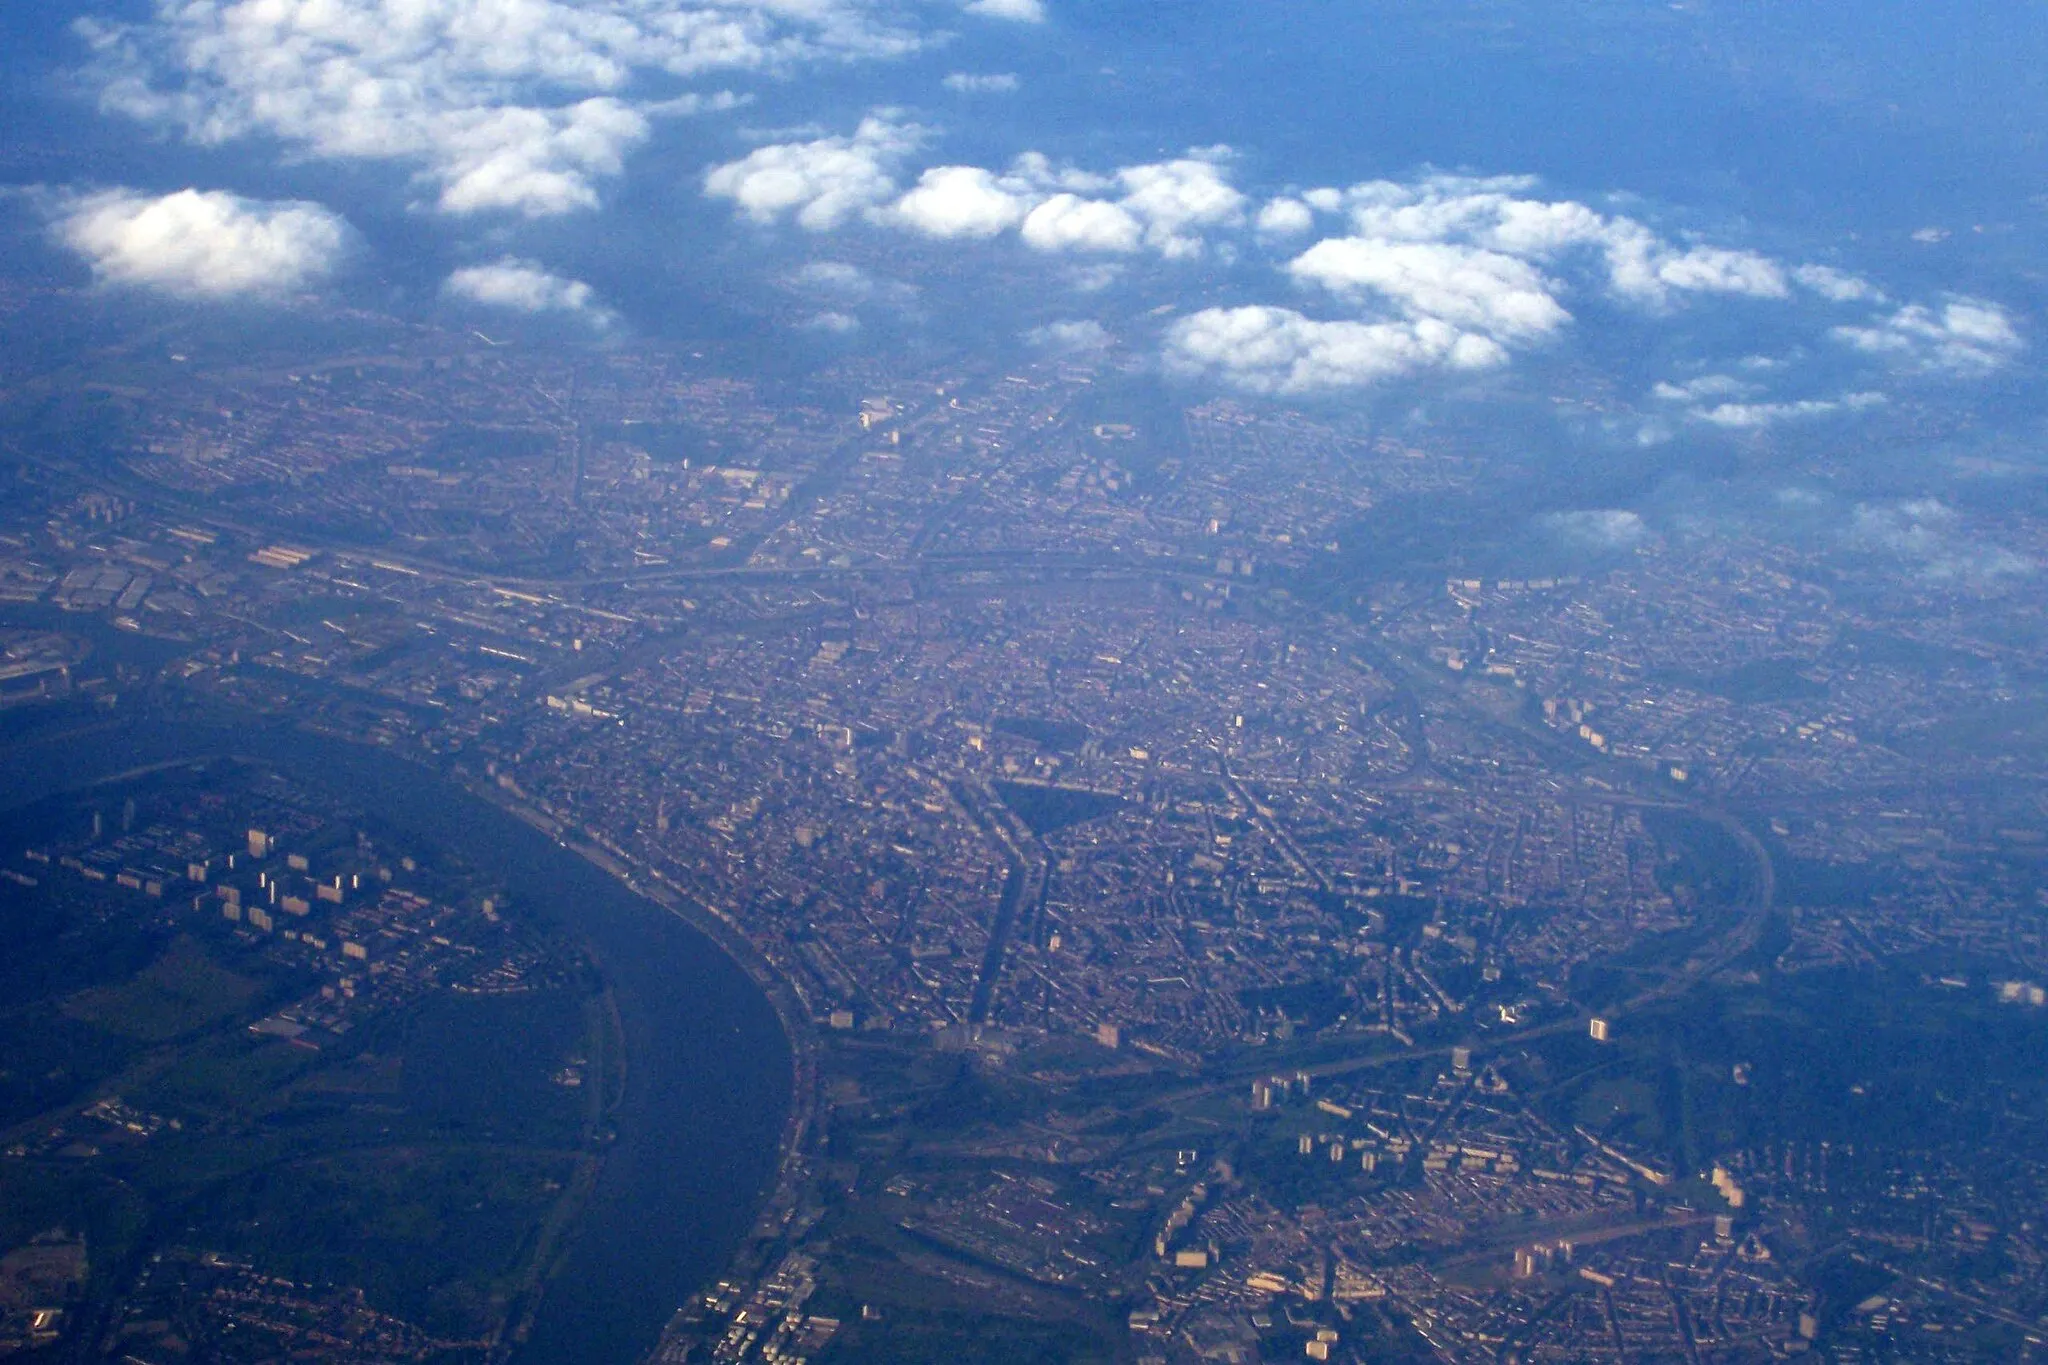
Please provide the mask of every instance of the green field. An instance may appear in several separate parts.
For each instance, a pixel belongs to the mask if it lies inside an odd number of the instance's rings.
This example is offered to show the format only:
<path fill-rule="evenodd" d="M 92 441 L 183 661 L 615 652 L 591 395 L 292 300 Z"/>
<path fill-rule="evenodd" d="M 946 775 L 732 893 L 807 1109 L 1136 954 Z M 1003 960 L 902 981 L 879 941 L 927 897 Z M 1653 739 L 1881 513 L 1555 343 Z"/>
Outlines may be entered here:
<path fill-rule="evenodd" d="M 0 884 L 0 917 L 16 931 L 15 950 L 0 967 L 0 1255 L 60 1230 L 85 1237 L 91 1272 L 78 1318 L 118 1311 L 155 1255 L 223 1253 L 269 1276 L 362 1290 L 367 1304 L 443 1341 L 478 1342 L 498 1334 L 531 1302 L 587 1198 L 598 1166 L 607 1097 L 617 1093 L 618 1049 L 601 981 L 563 940 L 470 912 L 441 931 L 459 935 L 447 959 L 538 963 L 525 985 L 492 993 L 447 989 L 430 975 L 391 988 L 327 951 L 252 932 L 190 902 L 147 897 L 59 869 L 32 885 Z M 326 1025 L 289 1040 L 249 1026 L 285 1008 L 316 1012 L 342 999 L 339 977 L 358 970 L 354 999 Z M 449 906 L 478 903 L 474 876 L 446 857 L 414 885 Z M 89 807 L 38 812 L 43 825 L 13 834 L 22 842 L 91 826 Z M 353 830 L 301 819 L 297 847 L 356 850 Z M 157 793 L 177 808 L 198 804 L 221 784 L 181 791 L 170 777 Z M 230 811 L 221 840 L 239 841 L 248 817 Z"/>
<path fill-rule="evenodd" d="M 66 1015 L 111 1033 L 147 1043 L 167 1042 L 239 1015 L 259 993 L 258 984 L 217 964 L 194 938 L 178 937 L 164 955 L 142 972 L 121 985 L 97 987 L 74 995 L 62 1006 Z"/>

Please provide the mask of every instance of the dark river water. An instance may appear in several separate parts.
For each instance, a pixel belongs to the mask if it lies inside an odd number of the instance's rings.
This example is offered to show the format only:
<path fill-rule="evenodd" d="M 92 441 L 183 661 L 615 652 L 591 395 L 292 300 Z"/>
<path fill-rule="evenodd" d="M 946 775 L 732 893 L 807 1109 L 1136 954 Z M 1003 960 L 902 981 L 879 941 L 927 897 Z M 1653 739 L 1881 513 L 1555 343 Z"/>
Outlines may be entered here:
<path fill-rule="evenodd" d="M 615 988 L 628 1053 L 625 1092 L 614 1118 L 617 1135 L 584 1223 L 541 1309 L 518 1365 L 624 1365 L 648 1351 L 671 1312 L 719 1271 L 752 1222 L 772 1175 L 791 1098 L 792 1052 L 771 1006 L 746 973 L 704 936 L 539 832 L 416 765 L 375 750 L 265 722 L 162 717 L 146 707 L 116 719 L 32 725 L 0 737 L 0 808 L 141 766 L 225 754 L 253 758 L 368 811 L 503 878 L 516 899 L 586 941 Z M 150 642 L 106 637 L 73 617 L 64 628 L 95 635 L 106 653 L 154 649 Z"/>

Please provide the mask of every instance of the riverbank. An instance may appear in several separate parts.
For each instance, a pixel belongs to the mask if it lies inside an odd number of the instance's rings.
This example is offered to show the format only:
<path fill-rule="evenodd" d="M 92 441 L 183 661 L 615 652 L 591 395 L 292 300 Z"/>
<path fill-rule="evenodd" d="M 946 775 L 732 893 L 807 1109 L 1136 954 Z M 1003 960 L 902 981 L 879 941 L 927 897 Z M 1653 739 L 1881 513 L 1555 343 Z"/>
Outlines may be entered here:
<path fill-rule="evenodd" d="M 267 764 L 308 785 L 328 787 L 381 818 L 463 851 L 466 859 L 503 875 L 516 904 L 531 906 L 588 939 L 618 995 L 629 1063 L 616 1129 L 581 1226 L 570 1237 L 516 1360 L 526 1365 L 638 1360 L 647 1354 L 674 1310 L 797 1206 L 806 1175 L 814 1080 L 807 1010 L 732 929 L 597 844 L 454 775 L 380 749 L 217 708 L 131 708 L 125 699 L 120 714 L 41 744 L 32 735 L 0 752 L 0 774 L 10 791 L 40 794 L 163 763 L 232 756 Z M 670 913 L 649 916 L 649 902 Z"/>
<path fill-rule="evenodd" d="M 729 1259 L 730 1268 L 758 1268 L 772 1246 L 789 1234 L 806 1205 L 805 1196 L 817 1168 L 818 1059 L 821 1047 L 813 1009 L 794 980 L 762 955 L 727 914 L 707 905 L 587 828 L 579 839 L 563 822 L 498 785 L 472 780 L 461 783 L 470 794 L 521 820 L 678 918 L 716 944 L 754 980 L 773 1009 L 790 1048 L 792 1060 L 790 1112 L 779 1144 L 776 1181 L 743 1245 Z"/>

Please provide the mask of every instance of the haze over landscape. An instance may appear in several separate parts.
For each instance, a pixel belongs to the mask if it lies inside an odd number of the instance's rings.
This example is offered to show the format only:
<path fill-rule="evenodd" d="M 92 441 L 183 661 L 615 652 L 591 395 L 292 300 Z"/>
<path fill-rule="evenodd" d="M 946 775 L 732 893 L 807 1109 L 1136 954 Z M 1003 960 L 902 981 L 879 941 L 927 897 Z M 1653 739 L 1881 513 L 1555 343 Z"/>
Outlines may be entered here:
<path fill-rule="evenodd" d="M 2042 455 L 2047 15 L 2016 0 L 1960 8 L 1583 0 L 1285 0 L 125 0 L 0 14 L 0 772 L 0 1353 L 32 1361 L 1519 1361 L 2029 1361 L 2048 1332 L 2048 463 Z"/>

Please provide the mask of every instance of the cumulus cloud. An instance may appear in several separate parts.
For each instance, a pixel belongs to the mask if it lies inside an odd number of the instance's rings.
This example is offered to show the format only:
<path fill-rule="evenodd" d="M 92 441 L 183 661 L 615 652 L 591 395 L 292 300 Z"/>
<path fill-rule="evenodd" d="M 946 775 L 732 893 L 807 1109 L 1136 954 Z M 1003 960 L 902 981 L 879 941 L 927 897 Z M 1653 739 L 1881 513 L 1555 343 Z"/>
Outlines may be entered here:
<path fill-rule="evenodd" d="M 618 175 L 627 150 L 644 139 L 650 126 L 645 114 L 614 98 L 596 98 L 559 109 L 499 109 L 448 123 L 437 138 L 435 172 L 442 183 L 438 206 L 452 213 L 506 210 L 537 217 L 596 207 L 598 200 L 594 179 Z"/>
<path fill-rule="evenodd" d="M 1256 226 L 1261 233 L 1273 236 L 1297 235 L 1311 230 L 1315 223 L 1314 210 L 1303 200 L 1282 196 L 1270 200 L 1262 207 L 1256 221 Z"/>
<path fill-rule="evenodd" d="M 1145 236 L 1144 225 L 1128 210 L 1117 204 L 1064 193 L 1052 196 L 1032 210 L 1022 224 L 1022 238 L 1028 245 L 1043 251 L 1077 250 L 1122 253 L 1140 250 Z"/>
<path fill-rule="evenodd" d="M 672 98 L 650 98 L 645 86 L 736 72 L 782 71 L 809 62 L 895 55 L 919 48 L 921 36 L 879 17 L 885 8 L 860 0 L 305 0 L 153 0 L 151 17 L 133 24 L 90 18 L 77 27 L 94 52 L 90 70 L 104 108 L 176 130 L 205 145 L 268 136 L 322 159 L 392 161 L 416 166 L 446 211 L 509 210 L 538 216 L 591 207 L 602 180 L 615 175 L 658 117 L 733 106 L 730 93 L 694 91 Z"/>
<path fill-rule="evenodd" d="M 964 7 L 968 13 L 988 18 L 1027 23 L 1041 23 L 1046 19 L 1047 13 L 1043 0 L 970 0 Z"/>
<path fill-rule="evenodd" d="M 1580 202 L 1542 198 L 1531 176 L 1475 177 L 1431 174 L 1411 182 L 1372 180 L 1345 189 L 1319 188 L 1266 201 L 1251 223 L 1269 245 L 1314 229 L 1318 214 L 1342 214 L 1351 231 L 1314 242 L 1285 262 L 1287 275 L 1351 305 L 1361 328 L 1392 328 L 1366 334 L 1322 330 L 1336 325 L 1287 321 L 1286 309 L 1221 314 L 1258 340 L 1257 353 L 1284 352 L 1302 358 L 1301 375 L 1264 366 L 1243 382 L 1281 392 L 1351 382 L 1376 383 L 1386 374 L 1430 367 L 1431 339 L 1455 335 L 1466 353 L 1496 364 L 1510 351 L 1548 342 L 1574 321 L 1566 299 L 1592 293 L 1654 316 L 1690 298 L 1719 295 L 1784 301 L 1797 285 L 1827 297 L 1852 300 L 1866 287 L 1857 277 L 1815 266 L 1793 271 L 1756 252 L 1694 242 L 1674 242 L 1634 217 L 1605 213 Z M 1226 156 L 1167 163 L 1183 177 L 1164 198 L 1183 202 L 1206 234 L 1243 226 L 1247 203 L 1225 175 Z M 1117 202 L 1141 220 L 1144 242 L 1158 246 L 1181 231 L 1149 197 L 1130 192 Z M 1128 169 L 1118 175 L 1128 190 L 1138 182 Z M 1369 355 L 1392 357 L 1384 363 L 1357 359 Z"/>
<path fill-rule="evenodd" d="M 730 200 L 755 222 L 773 223 L 789 215 L 809 231 L 830 231 L 855 214 L 890 200 L 897 188 L 890 169 L 921 142 L 922 130 L 883 113 L 865 119 L 851 137 L 829 136 L 808 141 L 765 145 L 737 161 L 713 167 L 702 182 L 707 195 Z"/>
<path fill-rule="evenodd" d="M 1708 246 L 1680 247 L 1631 217 L 1603 214 L 1575 200 L 1550 201 L 1528 197 L 1537 183 L 1532 177 L 1471 177 L 1432 175 L 1413 183 L 1373 181 L 1353 187 L 1343 197 L 1358 237 L 1397 242 L 1466 244 L 1530 261 L 1545 262 L 1573 252 L 1591 252 L 1604 259 L 1609 290 L 1630 303 L 1661 306 L 1686 293 L 1719 293 L 1783 299 L 1789 289 L 1781 266 L 1756 253 Z"/>
<path fill-rule="evenodd" d="M 1165 359 L 1169 369 L 1184 376 L 1216 378 L 1253 393 L 1300 395 L 1371 384 L 1428 370 L 1480 370 L 1503 363 L 1507 355 L 1494 341 L 1433 319 L 1397 322 L 1317 321 L 1290 310 L 1268 307 L 1203 310 L 1175 324 L 1167 333 Z"/>
<path fill-rule="evenodd" d="M 1797 283 L 1825 299 L 1835 302 L 1882 302 L 1885 296 L 1876 286 L 1859 276 L 1830 267 L 1817 265 L 1804 265 L 1795 268 L 1790 274 Z"/>
<path fill-rule="evenodd" d="M 1011 174 L 1047 192 L 1057 191 L 1090 194 L 1099 194 L 1116 189 L 1118 181 L 1116 177 L 1056 163 L 1042 153 L 1029 151 L 1019 155 L 1012 163 Z"/>
<path fill-rule="evenodd" d="M 1431 319 L 1517 350 L 1550 338 L 1574 320 L 1566 301 L 1596 294 L 1651 318 L 1711 295 L 1783 303 L 1802 296 L 1831 304 L 1885 303 L 1885 293 L 1863 277 L 1830 266 L 1785 264 L 1752 250 L 1670 238 L 1639 219 L 1571 200 L 1544 198 L 1531 176 L 1476 177 L 1433 174 L 1408 182 L 1377 180 L 1270 201 L 1256 221 L 1268 243 L 1313 224 L 1315 213 L 1343 213 L 1351 232 L 1326 238 L 1293 255 L 1284 268 L 1297 283 L 1313 284 L 1353 303 L 1367 323 L 1393 314 L 1415 322 Z M 2010 362 L 2025 346 L 2011 318 L 1994 303 L 1954 297 L 1940 306 L 1909 305 L 1860 325 L 1834 328 L 1837 341 L 1905 368 L 1959 373 L 1984 372 Z M 1883 400 L 1871 392 L 1792 402 L 1753 402 L 1760 390 L 1725 375 L 1655 389 L 1660 400 L 1691 404 L 1690 417 L 1721 426 L 1755 428 L 1795 419 L 1864 410 Z"/>
<path fill-rule="evenodd" d="M 1533 177 L 1476 178 L 1432 175 L 1413 183 L 1379 180 L 1361 183 L 1342 193 L 1342 201 L 1357 235 L 1388 240 L 1435 241 L 1482 236 L 1514 206 L 1513 195 L 1534 187 Z"/>
<path fill-rule="evenodd" d="M 1607 551 L 1634 549 L 1649 539 L 1650 529 L 1640 514 L 1622 509 L 1587 509 L 1549 515 L 1542 518 L 1542 525 L 1556 538 L 1577 548 Z"/>
<path fill-rule="evenodd" d="M 1625 295 L 1647 300 L 1664 301 L 1673 293 L 1719 293 L 1782 300 L 1790 291 L 1781 266 L 1754 252 L 1701 246 L 1682 251 L 1661 247 L 1652 236 L 1625 234 L 1609 254 L 1616 288 Z"/>
<path fill-rule="evenodd" d="M 1033 348 L 1063 353 L 1077 353 L 1104 350 L 1112 344 L 1112 337 L 1101 324 L 1092 320 L 1069 320 L 1050 323 L 1027 331 L 1023 339 Z"/>
<path fill-rule="evenodd" d="M 833 136 L 761 146 L 741 160 L 713 168 L 704 179 L 706 193 L 732 201 L 755 221 L 773 222 L 789 215 L 812 230 L 834 229 L 858 215 L 874 225 L 910 230 L 935 238 L 987 239 L 1014 229 L 1036 250 L 1123 253 L 1149 248 L 1172 260 L 1202 255 L 1211 230 L 1243 226 L 1247 197 L 1227 180 L 1221 148 L 1164 162 L 1128 166 L 1106 175 L 1056 165 L 1039 153 L 1024 153 L 1004 173 L 970 165 L 930 167 L 910 190 L 898 197 L 894 171 L 923 140 L 925 131 L 886 111 L 868 117 L 852 137 Z"/>
<path fill-rule="evenodd" d="M 1531 339 L 1550 334 L 1571 320 L 1552 294 L 1552 285 L 1529 263 L 1500 253 L 1469 246 L 1431 242 L 1404 242 L 1358 237 L 1323 240 L 1295 259 L 1287 268 L 1294 277 L 1342 293 L 1369 293 L 1385 299 L 1413 318 L 1435 318 L 1497 337 Z"/>
<path fill-rule="evenodd" d="M 599 303 L 594 291 L 587 283 L 554 275 L 535 262 L 507 256 L 494 263 L 457 269 L 443 284 L 443 293 L 451 298 L 527 314 L 562 313 L 579 316 L 599 327 L 610 325 L 612 314 Z"/>
<path fill-rule="evenodd" d="M 979 74 L 956 72 L 946 76 L 943 81 L 945 88 L 960 93 L 1013 93 L 1021 89 L 1021 81 L 1017 75 L 1010 73 Z"/>
<path fill-rule="evenodd" d="M 926 168 L 905 192 L 896 177 L 925 139 L 924 131 L 883 110 L 852 134 L 776 143 L 708 173 L 704 188 L 760 222 L 793 218 L 814 231 L 857 222 L 944 240 L 1016 239 L 1046 254 L 1234 260 L 1246 246 L 1271 252 L 1295 285 L 1312 287 L 1348 315 L 1318 320 L 1279 305 L 1206 310 L 1171 329 L 1166 362 L 1181 373 L 1207 373 L 1256 392 L 1297 393 L 1379 383 L 1391 375 L 1490 367 L 1561 336 L 1586 300 L 1649 320 L 1717 296 L 1811 306 L 1884 303 L 1884 294 L 1864 278 L 1830 266 L 1785 264 L 1752 250 L 1668 236 L 1637 218 L 1539 194 L 1535 178 L 1427 175 L 1413 181 L 1372 180 L 1344 189 L 1320 187 L 1255 201 L 1233 182 L 1234 154 L 1227 148 L 1196 149 L 1172 159 L 1100 171 L 1064 166 L 1029 151 L 1002 170 L 954 164 Z M 1961 372 L 1994 368 L 2024 345 L 2010 318 L 1993 303 L 1955 297 L 1938 308 L 1914 304 L 1832 332 L 1841 343 L 1907 367 Z M 1884 400 L 1874 392 L 1776 402 L 1751 380 L 1723 374 L 1655 386 L 1656 399 L 1685 406 L 1689 420 L 1739 430 L 1868 409 Z M 1317 241 L 1308 235 L 1334 215 L 1349 228 Z M 1086 276 L 1096 288 L 1118 277 L 1105 267 Z M 1672 423 L 1659 417 L 1643 430 L 1663 439 Z M 1754 360 L 1730 365 L 1759 369 L 1779 363 Z"/>
<path fill-rule="evenodd" d="M 1923 576 L 1939 582 L 1984 585 L 2000 580 L 2030 574 L 2037 567 L 2030 559 L 2002 547 L 1987 544 L 1971 535 L 1959 513 L 1938 499 L 1924 498 L 1881 504 L 1861 504 L 1855 509 L 1848 532 L 1849 543 L 1863 549 L 1887 554 L 1914 564 Z"/>
<path fill-rule="evenodd" d="M 926 236 L 944 239 L 992 237 L 1023 222 L 1033 203 L 1027 187 L 1011 185 L 981 167 L 947 166 L 925 171 L 917 185 L 886 211 L 889 218 Z"/>
<path fill-rule="evenodd" d="M 1992 371 L 2013 360 L 2025 345 L 2007 312 L 1995 303 L 1957 296 L 1937 308 L 1910 304 L 1865 326 L 1839 326 L 1831 333 L 1837 340 L 1861 352 L 1886 358 L 1907 368 L 1968 374 Z"/>
<path fill-rule="evenodd" d="M 189 189 L 154 197 L 133 190 L 117 189 L 56 200 L 52 206 L 52 232 L 59 242 L 85 259 L 102 283 L 145 289 L 180 297 L 210 299 L 287 294 L 314 285 L 332 273 L 349 251 L 354 235 L 343 218 L 316 203 L 249 200 L 224 192 Z"/>
<path fill-rule="evenodd" d="M 1146 223 L 1146 242 L 1172 259 L 1200 254 L 1205 244 L 1199 230 L 1242 223 L 1247 198 L 1226 180 L 1221 167 L 1214 160 L 1192 157 L 1126 168 L 1116 175 L 1127 192 L 1120 204 Z"/>

